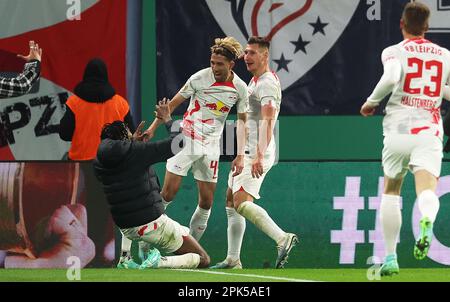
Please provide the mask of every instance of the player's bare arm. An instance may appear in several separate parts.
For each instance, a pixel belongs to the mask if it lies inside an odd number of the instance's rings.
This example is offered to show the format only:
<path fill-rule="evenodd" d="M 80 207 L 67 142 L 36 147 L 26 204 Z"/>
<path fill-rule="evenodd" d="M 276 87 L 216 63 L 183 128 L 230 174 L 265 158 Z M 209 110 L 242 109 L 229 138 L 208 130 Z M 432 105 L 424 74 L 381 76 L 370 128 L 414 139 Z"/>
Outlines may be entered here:
<path fill-rule="evenodd" d="M 167 98 L 163 98 L 162 100 L 158 102 L 158 105 L 156 105 L 155 117 L 156 117 L 152 123 L 143 134 L 145 136 L 145 140 L 149 140 L 153 137 L 156 130 L 159 126 L 160 125 L 167 122 L 171 119 L 171 112 L 169 106 L 169 101 Z"/>
<path fill-rule="evenodd" d="M 182 103 L 186 100 L 180 93 L 177 93 L 172 99 L 169 103 L 169 105 L 170 113 L 171 113 Z"/>
<path fill-rule="evenodd" d="M 247 113 L 238 113 L 237 128 L 236 133 L 237 131 L 237 155 L 235 159 L 233 161 L 231 165 L 231 170 L 234 171 L 233 176 L 234 177 L 240 174 L 242 171 L 244 167 L 244 151 L 246 143 L 246 129 Z"/>
<path fill-rule="evenodd" d="M 259 178 L 264 173 L 263 168 L 263 158 L 268 146 L 270 143 L 274 127 L 277 110 L 271 103 L 261 106 L 261 119 L 259 127 L 259 133 L 260 133 L 258 141 L 257 152 L 256 156 L 252 164 L 252 177 Z"/>

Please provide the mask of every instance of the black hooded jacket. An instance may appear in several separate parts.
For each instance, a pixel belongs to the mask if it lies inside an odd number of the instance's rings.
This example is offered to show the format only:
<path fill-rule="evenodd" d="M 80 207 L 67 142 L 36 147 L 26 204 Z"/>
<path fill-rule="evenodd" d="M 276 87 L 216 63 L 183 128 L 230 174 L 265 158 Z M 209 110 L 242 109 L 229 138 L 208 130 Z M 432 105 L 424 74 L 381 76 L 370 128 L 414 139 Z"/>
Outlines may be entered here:
<path fill-rule="evenodd" d="M 151 165 L 159 162 L 163 162 L 174 155 L 171 149 L 172 140 L 180 132 L 171 132 L 169 138 L 154 142 L 150 141 L 146 142 L 126 140 L 118 140 L 104 139 L 99 146 L 96 158 L 93 163 L 95 174 L 102 184 L 111 212 L 114 221 L 119 228 L 128 228 L 140 226 L 148 223 L 156 219 L 164 213 L 164 209 L 160 192 L 160 184 L 157 176 Z M 166 123 L 166 129 L 170 132 L 172 121 Z"/>
<path fill-rule="evenodd" d="M 90 103 L 104 103 L 111 99 L 116 94 L 115 90 L 109 81 L 107 69 L 106 65 L 102 59 L 94 58 L 89 61 L 85 68 L 82 81 L 76 85 L 74 92 L 78 97 Z M 72 141 L 75 129 L 75 116 L 72 110 L 66 105 L 66 111 L 60 122 L 59 134 L 61 139 L 65 141 Z M 124 121 L 129 127 L 131 132 L 135 132 L 135 127 L 129 110 L 124 119 Z"/>

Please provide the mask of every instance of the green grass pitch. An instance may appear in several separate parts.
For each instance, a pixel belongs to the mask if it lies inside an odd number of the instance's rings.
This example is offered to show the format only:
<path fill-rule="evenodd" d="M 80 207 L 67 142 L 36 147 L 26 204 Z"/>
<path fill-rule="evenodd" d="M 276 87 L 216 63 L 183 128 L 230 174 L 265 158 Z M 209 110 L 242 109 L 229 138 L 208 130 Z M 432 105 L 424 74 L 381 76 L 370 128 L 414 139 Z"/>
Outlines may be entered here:
<path fill-rule="evenodd" d="M 298 282 L 317 281 L 340 282 L 450 282 L 450 269 L 445 268 L 433 269 L 400 269 L 400 274 L 392 277 L 383 277 L 379 280 L 368 280 L 366 269 L 284 269 L 280 270 L 270 269 L 217 270 L 169 270 L 159 269 L 137 270 L 123 270 L 109 268 L 105 269 L 85 269 L 81 270 L 81 281 L 75 282 L 132 282 L 136 281 L 143 282 Z M 69 281 L 66 275 L 68 271 L 61 269 L 0 269 L 0 282 L 41 281 L 58 281 L 58 282 Z"/>

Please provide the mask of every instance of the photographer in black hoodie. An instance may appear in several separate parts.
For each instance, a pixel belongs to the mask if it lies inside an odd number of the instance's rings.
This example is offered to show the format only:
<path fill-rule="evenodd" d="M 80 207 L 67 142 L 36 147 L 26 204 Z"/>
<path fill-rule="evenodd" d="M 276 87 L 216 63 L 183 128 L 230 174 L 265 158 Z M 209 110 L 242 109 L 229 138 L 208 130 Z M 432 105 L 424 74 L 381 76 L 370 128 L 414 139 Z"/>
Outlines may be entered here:
<path fill-rule="evenodd" d="M 101 182 L 108 201 L 113 219 L 125 237 L 131 240 L 145 242 L 154 248 L 147 255 L 140 268 L 187 268 L 208 267 L 210 260 L 209 256 L 194 238 L 189 235 L 189 229 L 181 225 L 167 216 L 161 201 L 159 180 L 151 165 L 159 162 L 163 162 L 173 156 L 172 140 L 179 132 L 171 132 L 172 122 L 167 100 L 163 99 L 156 107 L 157 122 L 152 124 L 151 128 L 164 123 L 167 129 L 171 134 L 169 138 L 154 142 L 148 141 L 148 135 L 152 135 L 155 129 L 149 129 L 142 133 L 143 122 L 140 125 L 133 136 L 125 123 L 118 121 L 104 125 L 101 135 L 101 140 L 94 163 L 95 174 Z M 126 267 L 132 268 L 136 265 L 129 255 L 124 259 Z M 167 253 L 173 253 L 178 256 L 161 257 L 159 251 Z"/>

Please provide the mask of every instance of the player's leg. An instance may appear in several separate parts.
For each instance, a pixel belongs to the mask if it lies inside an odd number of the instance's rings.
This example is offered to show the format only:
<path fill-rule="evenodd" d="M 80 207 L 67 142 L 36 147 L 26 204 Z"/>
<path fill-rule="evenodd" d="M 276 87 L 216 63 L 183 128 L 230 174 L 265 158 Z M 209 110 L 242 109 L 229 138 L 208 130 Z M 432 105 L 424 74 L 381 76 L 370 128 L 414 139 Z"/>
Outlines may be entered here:
<path fill-rule="evenodd" d="M 138 251 L 138 256 L 141 261 L 141 263 L 146 259 L 151 249 L 151 245 L 144 241 L 138 241 L 139 248 Z"/>
<path fill-rule="evenodd" d="M 380 207 L 380 218 L 385 246 L 386 254 L 383 265 L 379 273 L 383 276 L 397 274 L 399 273 L 399 268 L 397 260 L 396 247 L 400 232 L 402 221 L 400 202 L 401 198 L 400 195 L 403 182 L 403 177 L 395 178 L 391 178 L 385 175 L 384 182 L 384 192 L 382 196 Z"/>
<path fill-rule="evenodd" d="M 251 222 L 264 233 L 275 241 L 277 245 L 278 255 L 275 265 L 276 268 L 283 268 L 286 262 L 291 249 L 298 243 L 298 237 L 294 234 L 283 231 L 273 220 L 269 215 L 266 210 L 254 203 L 254 195 L 259 196 L 257 192 L 250 194 L 246 190 L 252 190 L 242 185 L 239 190 L 234 193 L 233 199 L 235 208 L 237 212 Z M 259 185 L 252 187 L 250 181 L 246 184 L 249 188 L 256 187 L 258 192 L 262 182 L 262 178 L 258 179 L 255 179 L 254 182 L 261 181 Z"/>
<path fill-rule="evenodd" d="M 181 225 L 177 222 L 169 218 L 167 215 L 163 214 L 156 220 L 134 231 L 140 236 L 140 240 L 143 240 L 155 247 L 154 249 L 150 250 L 146 259 L 141 265 L 140 269 L 151 268 L 187 268 L 208 267 L 210 259 L 209 256 L 204 250 L 189 234 L 189 229 Z M 161 257 L 159 250 L 166 253 L 173 253 L 178 256 L 173 256 Z"/>
<path fill-rule="evenodd" d="M 165 178 L 164 180 L 164 184 L 161 192 L 161 196 L 163 200 L 163 204 L 165 208 L 172 202 L 181 185 L 182 180 L 182 176 L 178 175 L 175 174 L 166 170 Z"/>
<path fill-rule="evenodd" d="M 219 160 L 220 154 L 215 155 L 211 154 L 212 155 L 203 155 L 193 162 L 192 167 L 192 172 L 197 182 L 198 190 L 198 205 L 190 220 L 190 234 L 199 242 L 206 229 L 210 214 L 217 182 L 219 166 Z"/>
<path fill-rule="evenodd" d="M 152 268 L 186 269 L 203 268 L 207 268 L 210 263 L 210 257 L 195 239 L 191 235 L 183 236 L 183 241 L 180 248 L 173 252 L 176 256 L 161 256 L 159 250 L 155 248 L 151 250 L 147 258 L 140 267 L 141 269 Z"/>
<path fill-rule="evenodd" d="M 211 211 L 211 209 L 213 202 L 214 194 L 216 187 L 216 183 L 197 180 L 198 192 L 198 205 L 190 220 L 190 235 L 200 242 L 200 240 L 206 230 Z"/>
<path fill-rule="evenodd" d="M 415 183 L 419 209 L 422 215 L 420 222 L 420 228 L 419 237 L 415 243 L 414 252 L 414 257 L 420 260 L 426 257 L 430 247 L 433 235 L 433 225 L 439 210 L 440 202 L 435 192 L 437 187 L 438 179 L 440 175 L 443 154 L 442 151 L 442 142 L 437 136 L 424 136 L 416 138 L 417 144 L 412 153 L 410 165 L 415 178 Z"/>
<path fill-rule="evenodd" d="M 185 146 L 182 150 L 171 158 L 167 160 L 166 168 L 166 172 L 165 176 L 164 183 L 161 193 L 163 204 L 165 208 L 174 200 L 175 196 L 179 190 L 182 181 L 182 177 L 186 176 L 193 163 L 196 158 L 188 147 L 189 146 Z"/>
<path fill-rule="evenodd" d="M 198 268 L 206 268 L 209 266 L 210 262 L 210 258 L 206 251 L 203 248 L 192 236 L 188 235 L 187 236 L 183 236 L 183 243 L 181 247 L 173 253 L 179 255 L 180 255 L 192 253 L 199 255 L 200 259 L 199 261 Z"/>
<path fill-rule="evenodd" d="M 380 206 L 380 218 L 385 246 L 386 255 L 382 266 L 380 272 L 382 276 L 397 274 L 399 273 L 399 268 L 397 260 L 396 248 L 402 224 L 401 207 L 400 205 L 401 199 L 400 195 L 404 177 L 407 172 L 411 151 L 414 146 L 414 140 L 408 135 L 394 135 L 392 136 L 386 136 L 384 140 L 384 147 L 382 153 L 382 162 L 384 174 L 384 189 Z"/>
<path fill-rule="evenodd" d="M 421 260 L 426 257 L 430 247 L 433 234 L 433 225 L 440 207 L 440 202 L 435 192 L 437 185 L 437 177 L 425 170 L 419 170 L 414 173 L 415 179 L 416 190 L 418 198 L 418 204 L 420 212 L 421 212 L 420 229 L 419 237 L 415 244 L 414 253 L 415 258 Z"/>
<path fill-rule="evenodd" d="M 118 264 L 117 263 L 117 268 L 122 269 L 135 269 L 139 267 L 139 266 L 133 259 L 131 253 L 131 248 L 132 242 L 133 241 L 128 238 L 122 233 L 121 232 L 122 237 L 121 242 L 121 255 Z"/>
<path fill-rule="evenodd" d="M 234 208 L 233 203 L 233 196 L 231 186 L 229 181 L 229 186 L 226 192 L 226 210 L 228 226 L 227 229 L 227 245 L 228 245 L 226 258 L 222 261 L 211 267 L 211 268 L 216 269 L 238 269 L 242 268 L 242 264 L 240 260 L 240 252 L 245 231 L 246 225 L 245 218 L 239 214 L 237 212 Z"/>

